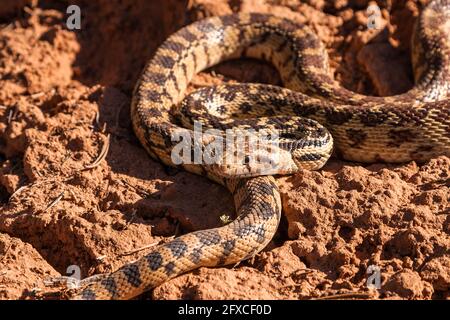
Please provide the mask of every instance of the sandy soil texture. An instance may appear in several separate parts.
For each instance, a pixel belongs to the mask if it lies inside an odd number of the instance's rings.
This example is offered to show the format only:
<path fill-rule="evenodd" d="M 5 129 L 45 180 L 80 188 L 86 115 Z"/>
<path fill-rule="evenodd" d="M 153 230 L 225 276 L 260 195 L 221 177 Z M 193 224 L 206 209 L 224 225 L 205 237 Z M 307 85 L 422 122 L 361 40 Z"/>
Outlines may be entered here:
<path fill-rule="evenodd" d="M 82 9 L 82 30 L 68 30 L 65 25 L 67 1 L 38 1 L 3 1 L 0 5 L 0 299 L 58 298 L 59 290 L 44 285 L 47 278 L 65 274 L 78 266 L 83 277 L 112 270 L 149 252 L 152 244 L 168 241 L 176 234 L 220 226 L 222 215 L 233 216 L 232 198 L 225 189 L 205 179 L 185 172 L 168 169 L 149 158 L 134 135 L 130 124 L 129 107 L 132 89 L 144 64 L 167 36 L 182 26 L 203 17 L 234 12 L 268 12 L 308 24 L 326 44 L 335 76 L 343 86 L 363 94 L 388 95 L 404 92 L 413 85 L 409 51 L 412 26 L 425 0 L 377 0 L 381 10 L 380 29 L 367 29 L 366 0 L 175 0 L 75 1 Z M 202 268 L 167 282 L 141 297 L 147 299 L 303 299 L 336 297 L 395 299 L 450 299 L 450 158 L 438 157 L 424 164 L 409 163 L 402 165 L 373 164 L 365 166 L 333 159 L 319 172 L 304 172 L 277 180 L 282 191 L 284 216 L 278 232 L 267 248 L 253 259 L 234 266 L 212 269 Z M 196 76 L 191 88 L 231 81 L 248 81 L 280 84 L 279 77 L 271 66 L 255 61 L 232 61 Z M 367 289 L 369 266 L 379 266 L 381 273 L 381 289 Z M 110 146 L 105 159 L 97 162 L 108 142 Z"/>

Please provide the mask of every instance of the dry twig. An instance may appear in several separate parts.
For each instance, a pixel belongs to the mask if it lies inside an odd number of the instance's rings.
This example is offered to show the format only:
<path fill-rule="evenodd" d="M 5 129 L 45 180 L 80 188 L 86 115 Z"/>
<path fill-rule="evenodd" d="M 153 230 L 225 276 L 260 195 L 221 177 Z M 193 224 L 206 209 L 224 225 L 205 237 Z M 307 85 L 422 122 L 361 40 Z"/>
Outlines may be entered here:
<path fill-rule="evenodd" d="M 47 212 L 49 210 L 59 202 L 63 197 L 65 192 L 64 191 L 60 193 L 57 198 L 50 203 L 46 208 L 44 211 L 45 212 Z"/>
<path fill-rule="evenodd" d="M 155 246 L 159 244 L 156 242 L 136 249 L 134 250 L 128 251 L 121 254 L 118 256 L 126 256 L 131 255 L 133 254 L 144 250 Z"/>
<path fill-rule="evenodd" d="M 101 150 L 98 156 L 95 161 L 91 164 L 84 167 L 84 170 L 92 169 L 100 165 L 100 164 L 106 157 L 108 153 L 110 145 L 110 134 L 108 134 L 106 140 L 103 145 Z"/>

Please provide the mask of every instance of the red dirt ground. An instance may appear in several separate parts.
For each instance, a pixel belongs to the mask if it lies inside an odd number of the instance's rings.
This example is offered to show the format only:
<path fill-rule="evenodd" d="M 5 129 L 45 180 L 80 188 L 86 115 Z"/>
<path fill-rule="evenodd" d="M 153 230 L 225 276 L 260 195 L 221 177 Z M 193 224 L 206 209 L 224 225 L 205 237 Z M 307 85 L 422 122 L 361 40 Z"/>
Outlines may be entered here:
<path fill-rule="evenodd" d="M 327 46 L 335 76 L 344 87 L 366 94 L 387 95 L 403 92 L 412 86 L 409 40 L 413 23 L 424 1 L 379 1 L 382 11 L 381 30 L 367 30 L 366 0 L 187 0 L 76 1 L 82 11 L 82 30 L 69 31 L 65 26 L 67 1 L 2 1 L 0 12 L 0 299 L 58 298 L 58 290 L 45 286 L 44 279 L 65 274 L 70 265 L 80 266 L 82 277 L 113 270 L 149 252 L 151 248 L 126 255 L 130 251 L 152 244 L 169 240 L 173 235 L 221 225 L 220 215 L 233 215 L 232 198 L 225 189 L 205 179 L 185 172 L 170 170 L 149 158 L 134 135 L 130 124 L 129 107 L 132 89 L 143 66 L 166 37 L 183 25 L 203 17 L 240 11 L 273 13 L 311 26 Z M 232 267 L 202 268 L 165 283 L 142 297 L 157 299 L 308 299 L 315 298 L 450 299 L 450 217 L 449 200 L 450 158 L 440 157 L 420 165 L 413 162 L 402 165 L 376 164 L 365 166 L 333 159 L 319 172 L 304 172 L 277 180 L 282 191 L 284 216 L 279 231 L 268 247 L 253 259 Z M 256 61 L 232 61 L 196 76 L 191 88 L 234 80 L 280 83 L 272 67 Z M 371 264 L 381 268 L 381 290 L 367 289 L 367 269 Z M 92 169 L 84 168 L 94 162 L 110 135 L 110 148 L 106 159 Z"/>

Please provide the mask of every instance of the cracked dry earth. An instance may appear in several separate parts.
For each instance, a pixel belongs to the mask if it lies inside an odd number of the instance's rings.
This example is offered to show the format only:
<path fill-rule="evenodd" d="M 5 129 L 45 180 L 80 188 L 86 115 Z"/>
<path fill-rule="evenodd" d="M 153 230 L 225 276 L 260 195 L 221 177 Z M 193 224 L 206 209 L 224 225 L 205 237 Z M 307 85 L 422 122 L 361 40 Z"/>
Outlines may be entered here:
<path fill-rule="evenodd" d="M 414 20 L 425 1 L 407 0 L 377 1 L 382 11 L 379 30 L 367 30 L 367 1 L 361 0 L 201 0 L 75 1 L 82 9 L 82 30 L 70 31 L 65 26 L 67 1 L 2 1 L 0 8 L 0 293 L 1 299 L 36 298 L 52 299 L 61 297 L 60 289 L 45 286 L 44 279 L 66 274 L 71 265 L 79 266 L 82 277 L 110 271 L 149 252 L 152 244 L 165 242 L 177 234 L 219 226 L 223 215 L 233 216 L 232 198 L 225 189 L 203 178 L 184 172 L 165 168 L 149 158 L 134 135 L 130 124 L 129 107 L 132 88 L 144 64 L 167 36 L 182 26 L 203 17 L 240 11 L 268 12 L 310 25 L 327 46 L 335 76 L 343 86 L 363 94 L 390 95 L 403 92 L 412 86 L 409 40 Z M 342 297 L 364 299 L 450 299 L 450 212 L 449 208 L 450 158 L 438 157 L 424 164 L 408 163 L 401 165 L 372 164 L 363 166 L 333 158 L 322 170 L 277 178 L 283 199 L 283 220 L 274 239 L 263 252 L 239 265 L 212 269 L 201 268 L 165 283 L 139 298 L 151 299 L 301 299 Z M 198 75 L 190 89 L 224 82 L 247 81 L 280 84 L 279 78 L 273 68 L 261 62 L 248 60 L 228 62 Z M 373 264 L 381 269 L 381 289 L 367 289 L 367 270 Z"/>

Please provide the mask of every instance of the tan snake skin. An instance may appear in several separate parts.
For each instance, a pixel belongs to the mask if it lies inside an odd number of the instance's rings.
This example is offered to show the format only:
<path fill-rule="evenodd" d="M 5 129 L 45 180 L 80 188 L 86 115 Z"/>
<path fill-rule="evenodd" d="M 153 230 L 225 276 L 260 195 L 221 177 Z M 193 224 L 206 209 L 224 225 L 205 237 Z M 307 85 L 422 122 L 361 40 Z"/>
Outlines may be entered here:
<path fill-rule="evenodd" d="M 151 156 L 166 165 L 175 166 L 171 159 L 171 153 L 176 143 L 170 139 L 175 132 L 184 132 L 194 141 L 193 131 L 179 125 L 189 126 L 195 118 L 207 126 L 223 129 L 236 127 L 261 129 L 267 127 L 289 131 L 282 149 L 291 153 L 284 173 L 293 173 L 302 169 L 319 169 L 330 156 L 333 143 L 338 154 L 345 159 L 360 162 L 388 162 L 423 161 L 438 155 L 450 155 L 450 102 L 447 98 L 450 86 L 450 0 L 435 0 L 422 10 L 413 38 L 413 58 L 416 86 L 405 94 L 385 98 L 363 96 L 342 88 L 332 79 L 328 65 L 328 57 L 323 45 L 309 28 L 274 16 L 259 14 L 238 14 L 209 18 L 189 25 L 168 38 L 145 68 L 135 88 L 131 110 L 132 121 L 136 135 Z M 134 263 L 125 265 L 116 271 L 84 282 L 75 292 L 74 299 L 129 299 L 178 275 L 201 266 L 217 266 L 231 264 L 253 256 L 265 247 L 277 229 L 281 213 L 280 193 L 272 176 L 261 176 L 250 166 L 225 166 L 182 164 L 177 166 L 190 172 L 203 175 L 227 187 L 234 197 L 238 219 L 223 227 L 186 234 L 158 247 Z M 186 88 L 195 74 L 222 61 L 243 56 L 266 60 L 277 68 L 286 88 L 257 84 L 244 84 L 204 88 L 185 97 Z M 204 150 L 209 142 L 207 137 L 197 142 Z M 301 131 L 294 135 L 288 128 L 297 127 Z"/>

